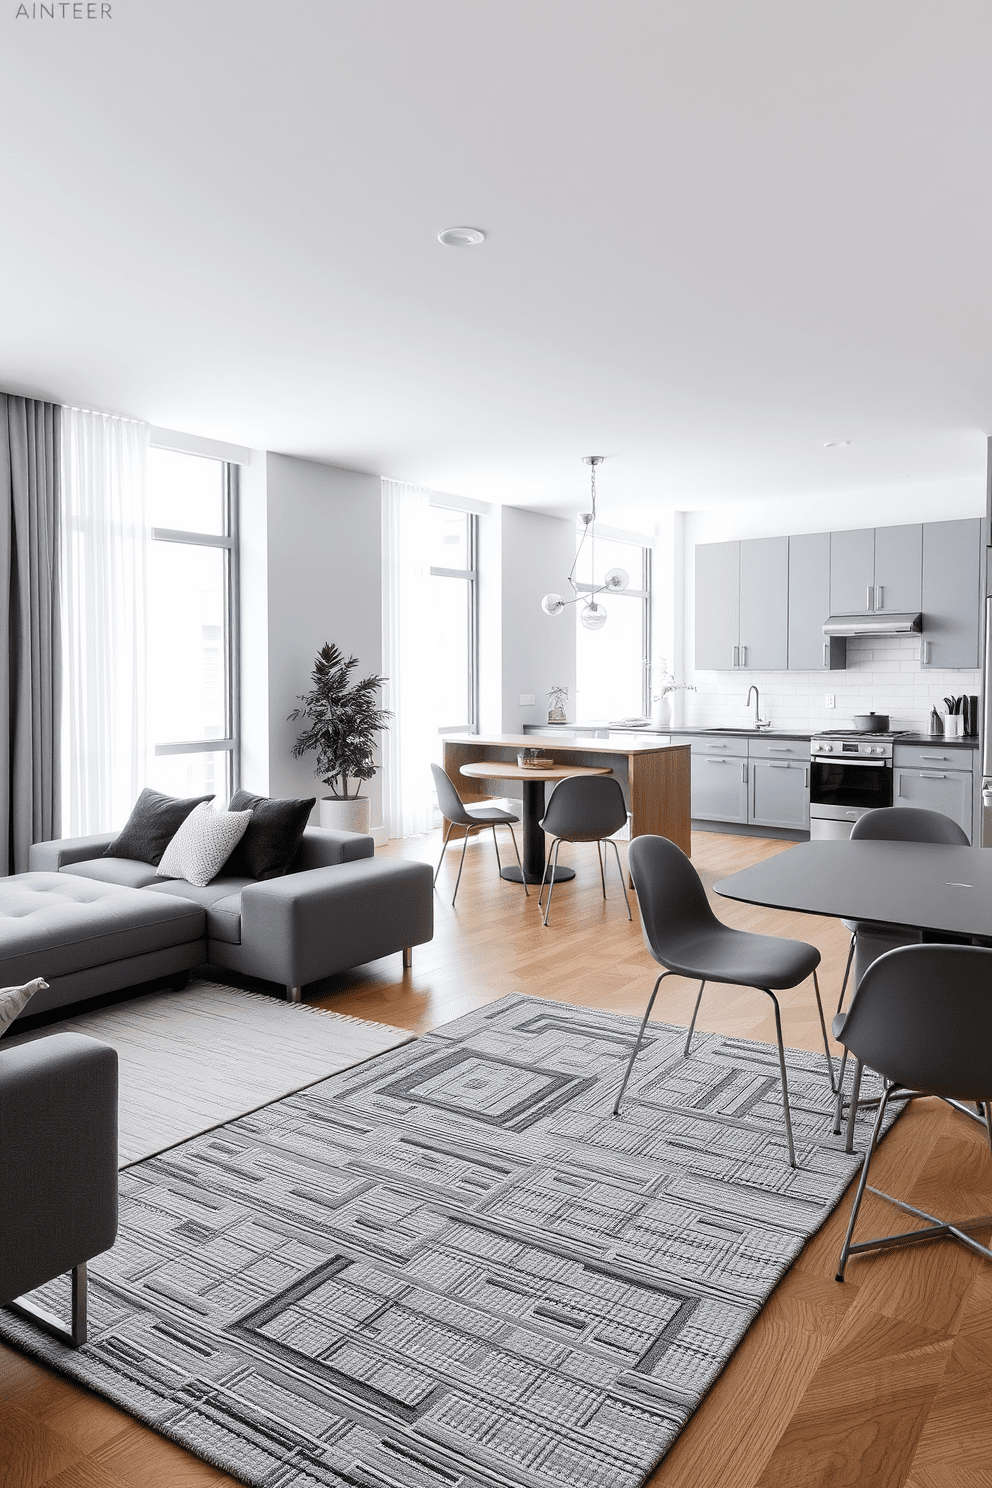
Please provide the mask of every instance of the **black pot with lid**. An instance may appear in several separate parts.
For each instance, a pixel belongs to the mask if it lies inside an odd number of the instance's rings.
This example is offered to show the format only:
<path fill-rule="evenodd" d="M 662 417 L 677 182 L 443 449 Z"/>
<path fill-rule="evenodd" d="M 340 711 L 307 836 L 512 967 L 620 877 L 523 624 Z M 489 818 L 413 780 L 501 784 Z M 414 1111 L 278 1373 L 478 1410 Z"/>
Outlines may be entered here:
<path fill-rule="evenodd" d="M 890 719 L 888 715 L 871 712 L 865 714 L 855 715 L 853 721 L 854 728 L 857 732 L 872 733 L 882 733 L 889 732 Z"/>

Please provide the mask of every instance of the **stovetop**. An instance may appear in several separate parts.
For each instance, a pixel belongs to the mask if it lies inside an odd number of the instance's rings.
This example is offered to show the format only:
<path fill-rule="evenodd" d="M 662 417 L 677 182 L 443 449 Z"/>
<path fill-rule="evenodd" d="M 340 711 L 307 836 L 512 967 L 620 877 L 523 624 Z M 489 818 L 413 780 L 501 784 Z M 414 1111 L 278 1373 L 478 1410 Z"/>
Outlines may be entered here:
<path fill-rule="evenodd" d="M 816 737 L 823 738 L 844 738 L 855 737 L 868 740 L 875 739 L 893 739 L 913 735 L 917 732 L 913 730 L 872 731 L 849 729 L 830 729 L 818 731 Z"/>

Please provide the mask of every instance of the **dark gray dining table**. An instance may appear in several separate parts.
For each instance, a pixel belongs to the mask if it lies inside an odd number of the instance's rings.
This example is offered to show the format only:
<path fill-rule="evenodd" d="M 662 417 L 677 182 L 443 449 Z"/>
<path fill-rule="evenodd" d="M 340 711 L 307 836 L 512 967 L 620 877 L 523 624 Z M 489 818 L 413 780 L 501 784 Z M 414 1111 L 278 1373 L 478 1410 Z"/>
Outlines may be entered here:
<path fill-rule="evenodd" d="M 859 935 L 854 967 L 854 985 L 872 959 L 895 944 L 911 943 L 927 931 L 992 941 L 992 850 L 918 843 L 863 840 L 804 842 L 717 882 L 713 888 L 720 896 L 768 907 L 872 923 L 878 927 L 878 934 Z"/>

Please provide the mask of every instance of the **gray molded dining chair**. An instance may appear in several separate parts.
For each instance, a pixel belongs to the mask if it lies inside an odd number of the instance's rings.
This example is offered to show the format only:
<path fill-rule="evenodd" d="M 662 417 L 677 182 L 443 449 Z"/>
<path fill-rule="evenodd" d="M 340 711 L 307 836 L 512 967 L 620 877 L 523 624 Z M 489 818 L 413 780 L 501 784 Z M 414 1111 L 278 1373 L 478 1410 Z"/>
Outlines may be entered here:
<path fill-rule="evenodd" d="M 992 949 L 957 945 L 912 945 L 888 951 L 869 966 L 855 992 L 849 1012 L 833 1018 L 833 1033 L 856 1058 L 855 1084 L 866 1065 L 884 1078 L 885 1086 L 864 1160 L 836 1276 L 842 1282 L 850 1255 L 950 1236 L 990 1260 L 992 1251 L 967 1232 L 992 1226 L 992 1216 L 950 1223 L 868 1185 L 868 1173 L 892 1097 L 937 1096 L 983 1124 L 992 1143 Z M 852 1243 L 855 1226 L 865 1190 L 928 1223 L 924 1228 Z M 970 1101 L 984 1111 L 981 1118 L 960 1103 Z"/>
<path fill-rule="evenodd" d="M 443 816 L 448 822 L 434 879 L 435 886 L 453 826 L 461 826 L 465 828 L 462 852 L 452 903 L 454 907 L 460 882 L 470 832 L 491 827 L 498 866 L 501 872 L 501 863 L 495 829 L 497 825 L 507 825 L 519 866 L 521 862 L 512 825 L 520 821 L 520 817 L 497 806 L 465 806 L 450 778 L 440 766 L 432 763 L 431 767 L 434 777 L 438 803 Z M 525 893 L 529 898 L 529 891 L 521 868 Z"/>
<path fill-rule="evenodd" d="M 618 781 L 610 776 L 589 775 L 564 778 L 557 783 L 547 804 L 540 827 L 554 839 L 546 864 L 539 897 L 539 905 L 547 881 L 548 893 L 543 922 L 547 927 L 561 841 L 596 842 L 600 868 L 603 898 L 607 899 L 601 843 L 608 840 L 614 848 L 629 921 L 632 917 L 618 847 L 613 835 L 627 824 L 627 811 L 622 789 Z"/>
<path fill-rule="evenodd" d="M 612 1113 L 619 1117 L 621 1102 L 639 1050 L 659 987 L 666 977 L 676 975 L 701 980 L 683 1054 L 688 1057 L 701 998 L 707 981 L 754 987 L 770 996 L 774 1008 L 785 1125 L 790 1167 L 796 1167 L 779 1003 L 775 992 L 794 988 L 812 974 L 830 1080 L 833 1090 L 833 1068 L 816 974 L 821 955 L 815 947 L 799 941 L 741 931 L 725 925 L 714 914 L 695 868 L 678 846 L 662 836 L 642 835 L 631 841 L 627 860 L 639 902 L 645 944 L 655 961 L 665 969 L 655 982 Z"/>
<path fill-rule="evenodd" d="M 967 835 L 956 821 L 942 813 L 922 808 L 887 807 L 870 811 L 856 821 L 851 833 L 851 840 L 878 840 L 911 842 L 940 845 L 970 845 Z M 859 925 L 868 933 L 870 923 L 844 919 L 841 924 L 852 933 L 837 1010 L 838 1015 L 842 1010 L 857 940 Z"/>

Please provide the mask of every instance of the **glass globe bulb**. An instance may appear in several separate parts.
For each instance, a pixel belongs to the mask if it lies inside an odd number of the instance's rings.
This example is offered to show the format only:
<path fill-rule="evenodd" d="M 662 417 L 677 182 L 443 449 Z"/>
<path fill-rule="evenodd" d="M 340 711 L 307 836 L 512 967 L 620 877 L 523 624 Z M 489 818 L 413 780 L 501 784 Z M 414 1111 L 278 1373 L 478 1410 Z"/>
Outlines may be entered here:
<path fill-rule="evenodd" d="M 564 602 L 559 594 L 551 592 L 545 595 L 541 603 L 541 607 L 544 612 L 549 615 L 558 615 L 564 608 Z"/>
<path fill-rule="evenodd" d="M 605 625 L 607 617 L 606 612 L 602 605 L 598 605 L 592 600 L 586 604 L 581 613 L 581 623 L 588 629 L 592 631 L 598 631 Z"/>
<path fill-rule="evenodd" d="M 629 583 L 629 575 L 626 570 L 619 567 L 614 567 L 607 572 L 605 578 L 605 585 L 609 590 L 616 591 L 620 591 L 626 588 Z"/>

